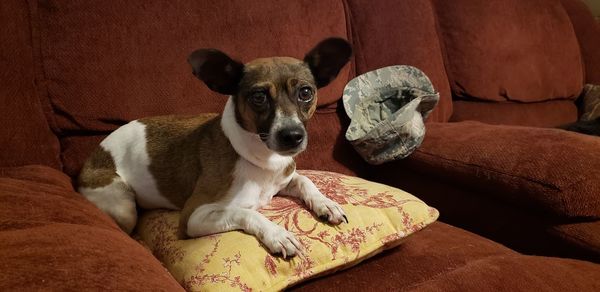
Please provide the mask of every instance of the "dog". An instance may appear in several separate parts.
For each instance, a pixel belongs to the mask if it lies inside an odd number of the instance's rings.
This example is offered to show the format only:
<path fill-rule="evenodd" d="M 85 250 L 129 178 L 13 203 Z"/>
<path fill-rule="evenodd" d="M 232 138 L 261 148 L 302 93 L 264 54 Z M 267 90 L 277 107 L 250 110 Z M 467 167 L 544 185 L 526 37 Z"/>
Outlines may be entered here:
<path fill-rule="evenodd" d="M 244 64 L 215 49 L 198 49 L 187 58 L 194 75 L 213 91 L 229 96 L 221 115 L 165 116 L 138 119 L 120 127 L 104 139 L 85 163 L 78 178 L 78 191 L 101 210 L 113 218 L 123 231 L 131 234 L 137 222 L 137 208 L 181 210 L 181 229 L 186 237 L 197 237 L 234 230 L 241 230 L 256 237 L 272 254 L 278 254 L 286 258 L 295 256 L 302 251 L 302 245 L 291 233 L 264 217 L 257 210 L 269 204 L 273 196 L 277 194 L 298 198 L 321 219 L 336 225 L 348 220 L 342 208 L 335 202 L 324 196 L 308 178 L 297 173 L 294 157 L 305 149 L 308 141 L 306 124 L 317 108 L 317 90 L 331 82 L 350 59 L 352 50 L 348 42 L 339 38 L 330 38 L 322 41 L 306 54 L 303 60 L 287 57 L 261 58 Z"/>

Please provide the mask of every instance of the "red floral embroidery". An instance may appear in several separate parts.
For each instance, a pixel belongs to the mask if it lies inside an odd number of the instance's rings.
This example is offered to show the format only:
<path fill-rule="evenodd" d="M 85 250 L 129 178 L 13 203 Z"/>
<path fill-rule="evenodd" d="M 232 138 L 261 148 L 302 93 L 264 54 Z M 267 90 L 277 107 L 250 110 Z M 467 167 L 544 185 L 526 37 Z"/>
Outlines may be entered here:
<path fill-rule="evenodd" d="M 277 275 L 276 265 L 274 261 L 272 256 L 269 254 L 265 256 L 265 264 L 264 262 L 265 267 L 273 277 Z"/>
<path fill-rule="evenodd" d="M 240 264 L 241 255 L 239 251 L 232 258 L 228 257 L 222 259 L 223 261 L 223 267 L 227 270 L 219 274 L 200 274 L 193 276 L 188 279 L 184 280 L 180 283 L 184 289 L 188 290 L 192 290 L 192 288 L 204 285 L 208 283 L 222 283 L 229 284 L 229 286 L 233 288 L 238 288 L 240 291 L 249 292 L 253 290 L 245 283 L 242 283 L 240 276 L 232 276 L 231 271 L 233 266 L 239 266 Z"/>
<path fill-rule="evenodd" d="M 216 235 L 212 235 L 206 238 L 211 238 L 213 241 L 213 247 L 212 251 L 208 254 L 205 255 L 200 264 L 197 265 L 195 269 L 198 273 L 201 273 L 205 271 L 205 266 L 210 263 L 211 258 L 214 257 L 214 256 L 217 251 L 219 246 L 220 240 L 217 238 L 221 235 L 217 234 Z"/>
<path fill-rule="evenodd" d="M 313 259 L 309 257 L 305 257 L 301 256 L 299 257 L 301 260 L 298 264 L 294 265 L 294 270 L 293 275 L 297 278 L 307 278 L 313 275 L 312 267 L 313 268 L 315 264 L 315 263 Z M 293 279 L 289 279 L 291 283 L 291 281 Z"/>
<path fill-rule="evenodd" d="M 379 223 L 379 224 L 376 223 L 371 226 L 366 227 L 364 230 L 356 227 L 347 232 L 340 232 L 331 240 L 337 245 L 335 247 L 336 253 L 339 246 L 346 246 L 350 247 L 352 251 L 356 256 L 357 259 L 360 254 L 360 245 L 365 242 L 367 233 L 372 234 L 377 230 L 384 224 Z M 334 257 L 335 260 L 335 253 L 333 253 Z"/>
<path fill-rule="evenodd" d="M 374 195 L 370 194 L 368 190 L 359 186 L 347 184 L 343 182 L 344 175 L 336 173 L 321 171 L 304 170 L 299 172 L 311 179 L 323 194 L 340 204 L 348 204 L 366 206 L 374 208 L 391 208 L 396 207 L 400 211 L 404 203 L 413 201 L 414 202 L 421 202 L 414 199 L 400 200 L 396 200 L 393 195 L 385 192 L 381 192 Z"/>
<path fill-rule="evenodd" d="M 382 239 L 381 242 L 384 243 L 395 241 L 400 239 L 404 237 L 404 235 L 403 234 L 395 233 L 387 236 Z"/>

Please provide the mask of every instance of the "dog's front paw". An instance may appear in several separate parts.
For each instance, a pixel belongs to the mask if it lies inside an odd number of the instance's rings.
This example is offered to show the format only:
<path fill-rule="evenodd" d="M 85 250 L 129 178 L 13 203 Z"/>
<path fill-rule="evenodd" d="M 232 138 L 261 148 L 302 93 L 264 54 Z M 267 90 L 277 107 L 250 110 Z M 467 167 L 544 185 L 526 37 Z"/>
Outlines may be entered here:
<path fill-rule="evenodd" d="M 311 205 L 312 209 L 315 213 L 322 221 L 326 221 L 332 224 L 337 225 L 344 221 L 348 224 L 348 220 L 343 210 L 339 204 L 335 202 L 330 199 L 323 196 L 323 197 L 313 201 Z"/>
<path fill-rule="evenodd" d="M 280 254 L 285 258 L 289 258 L 293 257 L 301 252 L 302 246 L 292 233 L 276 225 L 272 229 L 266 232 L 261 240 L 263 244 L 267 247 L 272 254 Z"/>

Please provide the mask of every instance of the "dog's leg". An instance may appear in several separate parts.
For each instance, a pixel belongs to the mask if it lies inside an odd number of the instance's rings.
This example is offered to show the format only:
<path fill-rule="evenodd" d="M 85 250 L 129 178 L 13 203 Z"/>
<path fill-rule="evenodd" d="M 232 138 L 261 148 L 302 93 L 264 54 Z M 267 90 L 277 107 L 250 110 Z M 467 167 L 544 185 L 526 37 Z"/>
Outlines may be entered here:
<path fill-rule="evenodd" d="M 133 231 L 137 221 L 137 215 L 135 195 L 131 189 L 116 173 L 112 173 L 114 176 L 113 182 L 103 187 L 94 188 L 80 187 L 79 192 L 85 196 L 90 201 L 96 205 L 100 209 L 112 217 L 123 231 L 129 234 Z"/>
<path fill-rule="evenodd" d="M 325 220 L 332 224 L 339 224 L 343 221 L 349 222 L 341 206 L 325 196 L 321 193 L 310 179 L 295 172 L 289 184 L 284 189 L 280 191 L 280 194 L 293 197 L 297 197 L 303 201 L 321 220 Z"/>
<path fill-rule="evenodd" d="M 114 219 L 121 229 L 129 234 L 133 231 L 137 221 L 137 215 L 135 195 L 132 189 L 124 179 L 117 173 L 113 157 L 104 147 L 99 146 L 94 151 L 90 157 L 83 166 L 78 178 L 78 191 L 91 202 Z"/>
<path fill-rule="evenodd" d="M 198 206 L 193 212 L 187 222 L 187 235 L 191 237 L 196 237 L 234 230 L 242 230 L 247 233 L 255 236 L 274 254 L 281 254 L 285 257 L 293 257 L 301 251 L 301 245 L 294 235 L 283 228 L 270 221 L 260 213 L 254 210 L 228 206 L 216 203 Z"/>

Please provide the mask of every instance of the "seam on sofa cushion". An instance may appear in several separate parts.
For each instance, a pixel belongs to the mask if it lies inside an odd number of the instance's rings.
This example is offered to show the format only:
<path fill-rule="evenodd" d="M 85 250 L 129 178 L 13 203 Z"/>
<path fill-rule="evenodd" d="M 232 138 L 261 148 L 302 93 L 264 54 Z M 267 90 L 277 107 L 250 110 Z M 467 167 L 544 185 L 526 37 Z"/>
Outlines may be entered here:
<path fill-rule="evenodd" d="M 362 47 L 360 43 L 360 39 L 358 33 L 354 31 L 354 21 L 353 17 L 352 12 L 349 5 L 348 0 L 342 0 L 345 12 L 346 18 L 348 39 L 350 40 L 353 47 L 354 47 L 352 59 L 352 66 L 351 70 L 353 75 L 351 76 L 357 76 L 357 68 L 359 56 L 356 52 L 360 52 L 360 61 L 364 64 L 366 64 L 366 60 L 364 58 L 364 54 L 362 54 Z M 353 78 L 351 78 L 347 81 L 349 81 Z"/>
<path fill-rule="evenodd" d="M 54 117 L 54 111 L 50 100 L 47 79 L 47 75 L 43 63 L 42 42 L 40 18 L 38 8 L 38 3 L 33 0 L 28 0 L 31 36 L 34 57 L 35 67 L 36 88 L 38 93 L 38 98 L 41 102 L 46 120 L 50 127 L 53 133 L 57 134 L 60 132 Z M 62 160 L 58 159 L 61 161 L 61 170 L 62 168 Z"/>
<path fill-rule="evenodd" d="M 449 162 L 452 162 L 458 165 L 465 166 L 471 166 L 476 167 L 481 169 L 510 177 L 518 178 L 530 182 L 534 183 L 553 190 L 561 190 L 561 188 L 551 183 L 536 180 L 529 177 L 522 176 L 511 174 L 498 170 L 490 168 L 477 164 L 471 163 L 467 163 L 460 160 L 443 157 L 435 154 L 431 152 L 427 152 L 421 149 L 416 149 L 417 152 Z M 578 180 L 581 181 L 582 179 Z"/>
<path fill-rule="evenodd" d="M 475 167 L 482 170 L 504 176 L 510 178 L 515 178 L 523 181 L 523 182 L 537 185 L 541 186 L 551 192 L 557 193 L 564 193 L 571 188 L 585 180 L 584 178 L 577 180 L 562 188 L 551 183 L 547 182 L 543 182 L 527 177 L 506 173 L 499 170 L 493 169 L 483 166 L 476 164 L 468 163 L 458 160 L 446 158 L 423 150 L 418 148 L 417 152 L 437 159 L 442 160 L 451 165 L 458 167 L 464 167 L 466 166 Z M 561 204 L 560 209 L 565 215 L 569 215 L 571 210 L 569 210 L 567 202 L 565 196 L 558 196 Z"/>
<path fill-rule="evenodd" d="M 446 39 L 443 34 L 439 20 L 438 11 L 437 5 L 432 1 L 430 1 L 432 7 L 436 34 L 440 45 L 440 49 L 442 54 L 443 68 L 447 77 L 448 82 L 450 86 L 450 98 L 454 101 L 454 93 L 451 86 L 452 82 L 456 82 L 452 72 L 448 69 L 449 63 L 449 59 L 447 51 L 447 46 Z M 449 108 L 451 109 L 447 119 L 443 122 L 448 122 L 451 117 L 453 113 L 453 105 Z M 464 88 L 460 84 L 456 83 L 459 87 Z M 452 105 L 452 101 L 450 104 Z"/>
<path fill-rule="evenodd" d="M 600 247 L 598 246 L 591 245 L 590 246 L 589 241 L 585 240 L 583 236 L 578 236 L 572 233 L 563 231 L 559 229 L 556 228 L 561 226 L 560 225 L 552 228 L 552 233 L 559 233 L 561 237 L 571 239 L 571 241 L 580 246 L 584 247 L 588 250 L 591 250 L 596 252 L 600 252 Z M 600 221 L 596 221 L 599 223 L 600 225 Z"/>

